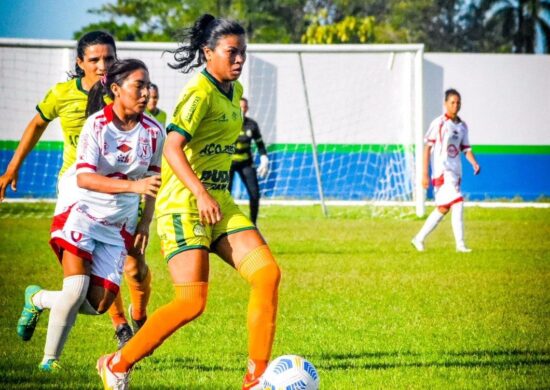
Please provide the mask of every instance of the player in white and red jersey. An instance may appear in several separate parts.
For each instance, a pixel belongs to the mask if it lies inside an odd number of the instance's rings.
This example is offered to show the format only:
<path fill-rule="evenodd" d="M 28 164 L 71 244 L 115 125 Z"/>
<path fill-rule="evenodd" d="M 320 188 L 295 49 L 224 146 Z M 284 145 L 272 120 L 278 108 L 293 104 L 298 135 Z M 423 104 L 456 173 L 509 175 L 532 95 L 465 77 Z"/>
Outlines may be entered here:
<path fill-rule="evenodd" d="M 467 159 L 472 165 L 476 175 L 481 171 L 473 153 L 469 142 L 467 125 L 458 115 L 461 105 L 461 98 L 459 92 L 453 89 L 445 91 L 445 104 L 446 112 L 432 121 L 425 138 L 425 142 L 423 170 L 423 187 L 427 189 L 429 185 L 428 165 L 431 161 L 431 183 L 434 187 L 436 209 L 430 214 L 420 232 L 413 238 L 412 243 L 415 248 L 420 251 L 424 251 L 424 241 L 429 233 L 433 231 L 448 211 L 452 209 L 452 226 L 458 252 L 471 252 L 466 246 L 464 240 L 463 217 L 463 197 L 460 191 L 460 186 L 462 174 L 461 157 L 460 153 L 464 152 Z"/>
<path fill-rule="evenodd" d="M 26 295 L 24 310 L 18 325 L 25 327 L 27 336 L 31 337 L 41 312 L 45 308 L 51 308 L 44 357 L 41 366 L 51 367 L 50 371 L 59 368 L 58 360 L 77 313 L 92 314 L 101 314 L 111 306 L 118 292 L 125 259 L 129 248 L 135 245 L 143 253 L 148 242 L 149 226 L 154 209 L 154 200 L 160 185 L 160 163 L 164 138 L 163 128 L 154 120 L 143 115 L 149 94 L 149 76 L 145 64 L 138 60 L 125 60 L 116 62 L 110 67 L 106 76 L 91 89 L 89 96 L 88 107 L 104 107 L 103 94 L 108 93 L 113 102 L 88 118 L 83 127 L 77 149 L 76 163 L 63 174 L 59 183 L 59 196 L 52 225 L 50 244 L 61 262 L 64 274 L 62 291 L 47 291 L 39 288 Z M 138 221 L 138 205 L 143 194 L 145 198 L 144 216 Z M 26 311 L 32 315 L 24 315 Z"/>

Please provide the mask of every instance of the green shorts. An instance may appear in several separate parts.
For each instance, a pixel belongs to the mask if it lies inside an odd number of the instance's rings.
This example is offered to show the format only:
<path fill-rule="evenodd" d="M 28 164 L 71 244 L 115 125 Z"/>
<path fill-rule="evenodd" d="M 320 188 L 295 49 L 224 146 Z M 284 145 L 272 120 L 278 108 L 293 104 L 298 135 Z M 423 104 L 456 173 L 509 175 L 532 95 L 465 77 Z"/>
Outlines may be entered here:
<path fill-rule="evenodd" d="M 160 216 L 157 220 L 157 229 L 160 239 L 161 251 L 166 261 L 169 261 L 175 255 L 187 250 L 196 249 L 200 249 L 211 250 L 221 238 L 231 234 L 246 230 L 255 230 L 256 228 L 249 218 L 243 214 L 227 191 L 220 192 L 211 195 L 219 202 L 222 213 L 223 219 L 214 225 L 203 225 L 200 221 L 198 211 L 193 211 L 182 213 L 177 213 Z"/>

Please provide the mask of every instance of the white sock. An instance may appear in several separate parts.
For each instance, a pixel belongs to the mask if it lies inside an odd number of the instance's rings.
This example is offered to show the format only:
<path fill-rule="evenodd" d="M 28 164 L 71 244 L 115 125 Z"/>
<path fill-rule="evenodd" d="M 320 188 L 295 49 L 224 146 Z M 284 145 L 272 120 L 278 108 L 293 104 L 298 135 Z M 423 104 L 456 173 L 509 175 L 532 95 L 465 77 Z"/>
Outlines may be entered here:
<path fill-rule="evenodd" d="M 40 290 L 39 292 L 35 294 L 32 298 L 32 303 L 36 306 L 41 309 L 51 309 L 53 305 L 60 297 L 61 291 Z"/>
<path fill-rule="evenodd" d="M 423 226 L 415 238 L 420 242 L 424 242 L 429 233 L 431 233 L 443 218 L 445 214 L 442 214 L 437 208 L 434 209 L 425 222 Z"/>
<path fill-rule="evenodd" d="M 75 321 L 79 308 L 86 297 L 89 285 L 90 277 L 86 275 L 75 275 L 64 278 L 63 283 L 63 288 L 54 304 L 52 305 L 50 313 L 43 362 L 52 359 L 58 359 L 61 353 L 70 331 Z"/>
<path fill-rule="evenodd" d="M 463 202 L 459 202 L 451 206 L 452 218 L 451 216 L 452 227 L 455 239 L 456 245 L 457 247 L 461 247 L 465 246 L 464 237 L 463 212 Z"/>

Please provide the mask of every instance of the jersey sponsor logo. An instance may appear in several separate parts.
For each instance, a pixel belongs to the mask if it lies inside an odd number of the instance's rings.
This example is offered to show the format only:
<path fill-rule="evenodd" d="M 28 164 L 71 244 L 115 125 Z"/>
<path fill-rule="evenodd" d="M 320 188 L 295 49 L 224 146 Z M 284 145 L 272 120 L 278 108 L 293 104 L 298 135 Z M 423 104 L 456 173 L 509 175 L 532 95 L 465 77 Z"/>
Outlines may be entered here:
<path fill-rule="evenodd" d="M 200 179 L 203 183 L 207 189 L 218 190 L 227 188 L 229 180 L 229 171 L 225 171 L 219 170 L 213 169 L 215 170 L 204 170 L 201 175 Z"/>
<path fill-rule="evenodd" d="M 230 155 L 235 153 L 235 146 L 234 144 L 222 146 L 223 145 L 213 143 L 209 143 L 211 144 L 208 144 L 199 152 L 200 156 L 209 156 L 217 154 L 225 153 Z"/>
<path fill-rule="evenodd" d="M 191 121 L 191 119 L 200 101 L 200 98 L 197 96 L 195 96 L 187 112 L 185 119 L 187 122 Z M 178 106 L 176 110 L 179 111 L 178 109 L 180 108 L 178 104 Z"/>
<path fill-rule="evenodd" d="M 130 161 L 130 155 L 128 154 L 121 154 L 117 156 L 116 159 L 118 163 L 129 163 Z"/>
<path fill-rule="evenodd" d="M 234 111 L 232 113 L 232 120 L 234 120 L 234 121 L 238 119 L 239 117 L 238 113 Z"/>
<path fill-rule="evenodd" d="M 128 145 L 125 143 L 123 143 L 118 146 L 117 147 L 118 150 L 124 153 L 126 153 L 133 149 Z"/>
<path fill-rule="evenodd" d="M 74 147 L 76 147 L 78 144 L 79 138 L 79 134 L 69 134 L 68 136 L 69 140 L 69 144 Z"/>
<path fill-rule="evenodd" d="M 447 152 L 448 156 L 453 158 L 457 156 L 459 153 L 458 149 L 457 148 L 454 144 L 449 144 L 447 148 Z"/>

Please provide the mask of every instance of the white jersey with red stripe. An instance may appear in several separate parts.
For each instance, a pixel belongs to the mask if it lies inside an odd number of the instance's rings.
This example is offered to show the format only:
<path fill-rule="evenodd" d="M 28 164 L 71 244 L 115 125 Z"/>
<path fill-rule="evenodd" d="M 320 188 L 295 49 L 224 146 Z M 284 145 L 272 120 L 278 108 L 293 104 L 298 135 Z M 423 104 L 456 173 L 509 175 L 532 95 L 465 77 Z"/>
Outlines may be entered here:
<path fill-rule="evenodd" d="M 140 195 L 135 193 L 108 194 L 84 189 L 77 186 L 76 176 L 81 173 L 95 173 L 116 179 L 137 180 L 152 175 L 159 174 L 163 143 L 165 138 L 164 131 L 158 122 L 145 115 L 141 116 L 139 122 L 133 129 L 126 131 L 118 129 L 113 122 L 114 115 L 112 103 L 88 118 L 83 127 L 78 144 L 76 163 L 67 170 L 60 179 L 58 200 L 55 212 L 56 216 L 64 213 L 71 208 L 78 213 L 79 218 L 70 218 L 71 229 L 104 243 L 117 244 L 121 242 L 121 231 L 134 235 L 137 222 Z"/>
<path fill-rule="evenodd" d="M 460 180 L 462 173 L 461 159 L 460 152 L 465 152 L 471 149 L 469 142 L 467 125 L 458 116 L 455 123 L 448 115 L 443 114 L 432 121 L 425 137 L 425 143 L 431 146 L 431 163 L 432 181 L 434 185 L 437 185 L 438 180 L 443 178 L 444 173 L 448 173 Z"/>

